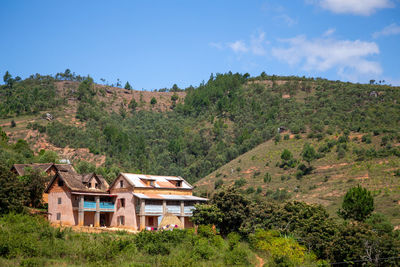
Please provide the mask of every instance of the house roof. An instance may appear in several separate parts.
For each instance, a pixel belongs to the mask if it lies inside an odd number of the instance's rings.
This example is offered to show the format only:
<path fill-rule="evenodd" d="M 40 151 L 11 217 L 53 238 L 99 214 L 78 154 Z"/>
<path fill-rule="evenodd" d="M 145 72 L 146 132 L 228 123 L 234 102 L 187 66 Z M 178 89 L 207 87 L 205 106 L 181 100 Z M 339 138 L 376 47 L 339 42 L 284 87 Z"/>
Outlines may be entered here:
<path fill-rule="evenodd" d="M 24 176 L 25 174 L 25 170 L 26 168 L 30 168 L 34 170 L 39 170 L 43 172 L 45 172 L 53 166 L 53 163 L 36 163 L 32 164 L 14 164 L 13 167 L 16 171 L 19 176 Z"/>
<path fill-rule="evenodd" d="M 19 176 L 24 176 L 25 174 L 25 170 L 26 168 L 30 168 L 35 170 L 39 170 L 43 172 L 47 172 L 50 168 L 54 166 L 57 171 L 60 172 L 68 172 L 77 173 L 71 164 L 64 164 L 44 163 L 34 163 L 32 164 L 14 164 L 13 167 L 16 171 Z"/>
<path fill-rule="evenodd" d="M 72 191 L 80 192 L 95 193 L 107 193 L 109 186 L 102 176 L 94 174 L 95 173 L 87 174 L 81 174 L 69 172 L 58 172 L 53 178 L 50 182 L 45 191 L 47 193 L 56 179 L 58 177 L 63 180 L 66 186 Z M 100 189 L 93 188 L 89 188 L 84 184 L 86 179 L 93 177 L 93 176 L 97 176 L 97 177 L 101 182 Z"/>
<path fill-rule="evenodd" d="M 181 177 L 173 176 L 165 176 L 149 175 L 139 174 L 123 173 L 119 173 L 133 186 L 139 188 L 158 188 L 181 189 L 193 189 L 193 187 Z M 145 183 L 146 180 L 149 180 L 154 181 L 154 185 L 152 186 Z M 177 187 L 175 184 L 176 181 L 181 181 L 181 186 Z M 174 180 L 174 183 L 170 182 Z"/>
<path fill-rule="evenodd" d="M 200 197 L 189 195 L 178 195 L 158 194 L 150 194 L 136 193 L 132 193 L 134 196 L 140 199 L 149 199 L 155 200 L 153 199 L 168 200 L 177 200 L 196 201 L 207 201 L 208 199 Z"/>

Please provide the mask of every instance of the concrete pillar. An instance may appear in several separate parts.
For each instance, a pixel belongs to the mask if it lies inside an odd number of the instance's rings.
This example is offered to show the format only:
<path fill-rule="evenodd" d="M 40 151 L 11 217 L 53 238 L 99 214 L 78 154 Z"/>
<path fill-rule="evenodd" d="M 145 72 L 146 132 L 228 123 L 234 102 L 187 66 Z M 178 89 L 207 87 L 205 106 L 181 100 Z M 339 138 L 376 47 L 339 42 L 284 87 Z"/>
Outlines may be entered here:
<path fill-rule="evenodd" d="M 140 221 L 139 230 L 141 230 L 145 229 L 145 200 L 143 199 L 141 199 L 140 216 Z"/>
<path fill-rule="evenodd" d="M 133 230 L 137 231 L 138 227 L 137 227 L 136 206 L 136 202 L 138 199 L 134 197 L 132 198 L 133 204 L 133 208 L 134 206 L 133 213 Z"/>
<path fill-rule="evenodd" d="M 182 228 L 185 228 L 185 224 L 184 217 L 185 219 L 184 214 L 185 216 L 184 209 L 184 201 L 181 201 L 180 204 L 180 213 L 181 217 L 180 215 L 180 220 L 182 224 Z"/>
<path fill-rule="evenodd" d="M 96 206 L 96 208 L 94 220 L 94 227 L 100 227 L 100 198 L 99 196 L 95 196 Z"/>
<path fill-rule="evenodd" d="M 78 224 L 79 226 L 83 226 L 84 224 L 84 197 L 83 195 L 79 195 L 79 199 L 78 216 Z"/>
<path fill-rule="evenodd" d="M 164 216 L 167 212 L 167 207 L 166 200 L 163 200 L 162 204 L 163 206 L 163 214 Z"/>

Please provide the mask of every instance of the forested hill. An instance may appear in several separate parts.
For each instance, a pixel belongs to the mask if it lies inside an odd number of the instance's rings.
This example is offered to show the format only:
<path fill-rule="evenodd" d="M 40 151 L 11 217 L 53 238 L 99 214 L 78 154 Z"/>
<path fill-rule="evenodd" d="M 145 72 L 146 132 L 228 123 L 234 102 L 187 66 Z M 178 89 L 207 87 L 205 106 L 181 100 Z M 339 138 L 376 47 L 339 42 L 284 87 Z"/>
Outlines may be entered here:
<path fill-rule="evenodd" d="M 277 137 L 279 127 L 293 134 L 307 134 L 310 139 L 322 139 L 326 136 L 353 132 L 388 136 L 392 140 L 398 139 L 400 114 L 399 109 L 400 93 L 399 88 L 384 85 L 370 84 L 366 85 L 316 79 L 270 76 L 263 74 L 257 77 L 232 73 L 213 75 L 205 82 L 196 87 L 186 88 L 183 93 L 176 85 L 167 92 L 143 92 L 123 89 L 96 85 L 91 78 L 62 73 L 53 77 L 36 75 L 24 80 L 5 75 L 5 84 L 0 89 L 0 113 L 3 130 L 14 140 L 22 137 L 37 151 L 39 142 L 49 142 L 47 149 L 65 148 L 86 151 L 88 160 L 97 165 L 98 171 L 110 179 L 119 171 L 172 175 L 180 175 L 193 183 L 263 142 Z M 8 145 L 3 145 L 0 156 L 10 164 L 18 160 L 30 161 L 37 160 L 30 154 L 16 156 L 10 140 Z M 94 170 L 95 166 L 79 162 L 78 167 L 86 170 Z M 42 119 L 43 113 L 51 113 L 55 118 L 49 121 Z M 391 151 L 397 151 L 396 147 L 390 146 Z"/>

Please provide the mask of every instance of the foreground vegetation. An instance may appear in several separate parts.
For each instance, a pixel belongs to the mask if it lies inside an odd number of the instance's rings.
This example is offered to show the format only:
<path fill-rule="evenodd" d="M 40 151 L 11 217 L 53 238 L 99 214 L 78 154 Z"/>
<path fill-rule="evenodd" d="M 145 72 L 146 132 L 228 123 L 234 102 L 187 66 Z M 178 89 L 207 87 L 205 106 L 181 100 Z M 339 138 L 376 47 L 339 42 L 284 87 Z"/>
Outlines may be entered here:
<path fill-rule="evenodd" d="M 61 265 L 74 266 L 200 266 L 249 265 L 255 262 L 254 254 L 245 243 L 240 242 L 235 236 L 230 236 L 226 240 L 215 234 L 207 227 L 199 227 L 199 234 L 194 234 L 193 230 L 179 230 L 159 232 L 143 232 L 133 235 L 123 231 L 115 233 L 76 233 L 67 228 L 62 229 L 51 227 L 47 221 L 41 217 L 19 214 L 9 214 L 0 218 L 0 266 L 14 266 L 19 264 L 23 266 L 57 266 Z"/>

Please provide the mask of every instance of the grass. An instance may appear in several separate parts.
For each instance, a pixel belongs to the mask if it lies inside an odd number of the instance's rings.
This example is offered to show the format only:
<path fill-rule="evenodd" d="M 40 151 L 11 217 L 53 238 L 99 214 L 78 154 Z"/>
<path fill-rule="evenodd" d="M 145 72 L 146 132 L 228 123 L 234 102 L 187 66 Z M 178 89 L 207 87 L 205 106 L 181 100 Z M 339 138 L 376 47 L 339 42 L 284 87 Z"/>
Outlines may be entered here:
<path fill-rule="evenodd" d="M 326 207 L 331 216 L 335 216 L 344 195 L 350 187 L 360 184 L 368 189 L 381 192 L 375 198 L 375 210 L 388 216 L 392 223 L 396 225 L 400 224 L 400 206 L 396 200 L 400 199 L 400 178 L 393 175 L 394 171 L 400 167 L 400 158 L 393 156 L 385 158 L 377 158 L 361 161 L 356 161 L 357 156 L 352 152 L 354 148 L 380 148 L 381 136 L 372 136 L 372 144 L 366 144 L 360 141 L 353 141 L 351 137 L 348 146 L 348 150 L 343 158 L 338 159 L 336 146 L 322 158 L 315 160 L 310 164 L 316 168 L 311 174 L 304 176 L 300 179 L 296 179 L 297 168 L 283 169 L 279 167 L 281 153 L 285 148 L 292 152 L 295 159 L 301 160 L 301 151 L 306 142 L 311 143 L 317 150 L 324 142 L 302 136 L 301 140 L 294 138 L 287 140 L 282 139 L 276 145 L 273 140 L 264 143 L 251 150 L 235 159 L 196 183 L 198 194 L 205 191 L 212 192 L 216 174 L 220 174 L 220 177 L 227 176 L 224 180 L 224 186 L 232 185 L 237 180 L 242 178 L 248 180 L 243 190 L 250 187 L 256 188 L 261 187 L 263 195 L 269 190 L 286 189 L 291 195 L 291 199 L 320 204 Z M 271 181 L 264 182 L 265 173 L 271 174 Z M 292 176 L 290 180 L 280 178 L 288 175 Z M 333 139 L 335 135 L 324 138 Z"/>

